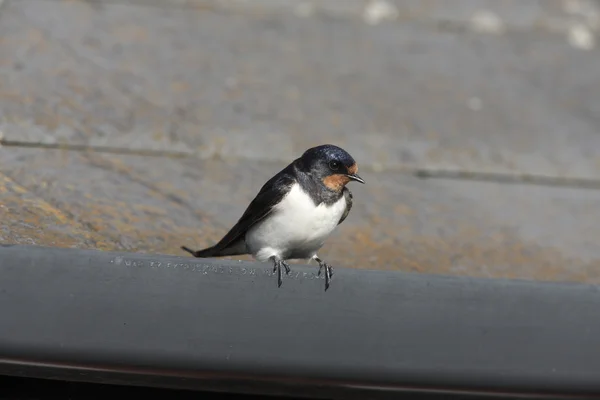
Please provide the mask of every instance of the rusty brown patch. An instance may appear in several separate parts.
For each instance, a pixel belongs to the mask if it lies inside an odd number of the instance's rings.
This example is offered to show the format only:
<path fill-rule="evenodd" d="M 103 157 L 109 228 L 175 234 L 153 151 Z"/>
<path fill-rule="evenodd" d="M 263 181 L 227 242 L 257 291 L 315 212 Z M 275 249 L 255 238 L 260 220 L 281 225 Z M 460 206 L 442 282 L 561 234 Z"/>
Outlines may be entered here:
<path fill-rule="evenodd" d="M 96 234 L 80 223 L 69 217 L 65 212 L 30 192 L 6 176 L 0 174 L 0 213 L 3 229 L 0 229 L 0 242 L 8 244 L 29 244 L 62 247 L 97 248 L 103 250 L 107 248 L 107 244 L 102 236 Z"/>
<path fill-rule="evenodd" d="M 178 205 L 186 204 L 186 199 L 180 197 L 186 193 L 180 193 L 174 188 L 170 182 L 153 180 L 145 177 L 134 168 L 123 162 L 120 158 L 108 156 L 91 152 L 85 155 L 88 162 L 93 166 L 118 173 L 119 175 L 124 176 L 133 181 L 141 184 L 160 197 L 169 202 L 175 201 Z M 214 223 L 214 220 L 200 210 L 194 209 L 193 212 L 202 224 L 207 224 Z"/>
<path fill-rule="evenodd" d="M 525 279 L 530 280 L 579 282 L 600 284 L 600 259 L 586 260 L 564 256 L 559 249 L 527 241 L 522 241 L 509 237 L 498 237 L 494 240 L 483 242 L 476 242 L 473 237 L 459 234 L 442 237 L 410 234 L 410 238 L 400 238 L 390 230 L 387 235 L 380 235 L 381 225 L 376 230 L 370 225 L 342 228 L 341 236 L 326 243 L 319 255 L 330 263 L 349 268 L 395 270 L 425 273 L 492 278 Z"/>
<path fill-rule="evenodd" d="M 105 157 L 99 154 L 48 150 L 21 150 L 29 157 L 10 163 L 10 177 L 0 174 L 0 219 L 5 229 L 0 226 L 0 243 L 25 243 L 63 247 L 92 248 L 107 250 L 145 251 L 183 255 L 179 248 L 183 244 L 194 246 L 193 242 L 201 241 L 211 244 L 223 234 L 222 229 L 216 230 L 214 222 L 204 220 L 204 213 L 192 211 L 198 218 L 182 219 L 180 215 L 189 211 L 184 198 L 177 197 L 167 182 L 157 182 L 148 176 L 138 176 L 135 170 L 122 162 L 122 157 Z M 64 172 L 71 170 L 89 169 L 90 167 L 99 168 L 115 173 L 106 176 L 104 193 L 89 194 L 82 190 L 77 174 Z M 119 193 L 124 186 L 124 177 L 136 185 L 135 196 L 145 196 L 149 201 L 136 201 L 127 193 Z M 47 171 L 43 174 L 30 174 L 30 170 Z M 12 179 L 21 183 L 16 185 Z M 155 200 L 163 200 L 162 204 Z"/>
<path fill-rule="evenodd" d="M 353 165 L 348 168 L 349 175 L 350 174 L 356 174 L 358 171 L 358 167 L 356 163 L 353 164 Z"/>
<path fill-rule="evenodd" d="M 325 186 L 334 191 L 341 191 L 343 188 L 350 180 L 346 175 L 340 174 L 335 174 L 327 177 L 323 179 L 323 182 Z"/>

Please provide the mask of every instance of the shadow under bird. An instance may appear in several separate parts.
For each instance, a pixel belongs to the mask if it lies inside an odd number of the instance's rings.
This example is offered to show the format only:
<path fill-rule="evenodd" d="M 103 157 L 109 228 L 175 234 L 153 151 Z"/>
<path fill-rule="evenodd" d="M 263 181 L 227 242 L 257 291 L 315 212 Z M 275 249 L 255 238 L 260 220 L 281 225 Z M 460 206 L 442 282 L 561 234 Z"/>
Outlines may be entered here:
<path fill-rule="evenodd" d="M 282 285 L 282 267 L 288 275 L 291 269 L 286 261 L 292 259 L 315 260 L 319 265 L 318 277 L 325 269 L 325 291 L 329 288 L 333 273 L 333 268 L 318 257 L 317 252 L 337 226 L 346 219 L 352 207 L 353 197 L 346 185 L 351 181 L 356 181 L 364 184 L 364 180 L 357 174 L 358 167 L 351 155 L 341 148 L 330 144 L 309 148 L 299 157 L 265 183 L 239 220 L 219 242 L 212 247 L 195 251 L 183 246 L 181 248 L 196 257 L 203 258 L 250 254 L 257 260 L 262 262 L 271 261 L 277 274 L 278 286 Z"/>

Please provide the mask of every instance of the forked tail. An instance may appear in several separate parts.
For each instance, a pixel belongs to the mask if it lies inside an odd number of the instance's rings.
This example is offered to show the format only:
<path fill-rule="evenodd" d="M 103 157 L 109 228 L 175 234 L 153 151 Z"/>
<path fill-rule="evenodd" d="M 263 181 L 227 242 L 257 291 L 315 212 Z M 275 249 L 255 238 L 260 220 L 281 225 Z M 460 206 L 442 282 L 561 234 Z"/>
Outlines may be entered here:
<path fill-rule="evenodd" d="M 200 258 L 207 258 L 214 257 L 215 255 L 215 246 L 210 247 L 205 249 L 195 251 L 185 246 L 182 246 L 181 249 L 186 251 L 190 253 L 195 257 Z"/>

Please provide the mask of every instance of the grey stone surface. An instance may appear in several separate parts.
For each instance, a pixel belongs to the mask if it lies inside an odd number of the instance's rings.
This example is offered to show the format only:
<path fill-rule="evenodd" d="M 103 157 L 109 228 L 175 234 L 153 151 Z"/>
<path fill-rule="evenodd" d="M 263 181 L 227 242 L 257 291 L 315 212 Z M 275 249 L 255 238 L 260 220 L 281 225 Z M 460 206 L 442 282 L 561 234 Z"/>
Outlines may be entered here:
<path fill-rule="evenodd" d="M 369 15 L 375 16 L 375 23 L 386 21 L 410 21 L 460 24 L 473 27 L 473 23 L 483 21 L 482 16 L 497 18 L 503 26 L 509 29 L 525 29 L 565 30 L 573 21 L 592 21 L 594 30 L 600 28 L 597 24 L 599 15 L 600 5 L 596 0 L 457 0 L 444 0 L 95 0 L 99 2 L 138 5 L 149 5 L 165 8 L 174 6 L 235 11 L 249 13 L 291 13 L 303 17 L 309 17 L 318 14 L 323 14 L 336 17 L 369 20 Z"/>
<path fill-rule="evenodd" d="M 564 281 L 600 282 L 600 249 L 597 245 L 600 191 L 535 186 L 422 179 L 393 172 L 362 173 L 367 185 L 351 184 L 355 202 L 352 212 L 320 252 L 320 256 L 335 265 L 357 268 L 414 271 L 426 273 Z M 18 242 L 31 229 L 33 244 L 67 246 L 185 255 L 179 246 L 200 247 L 213 244 L 234 224 L 263 183 L 285 165 L 279 162 L 199 160 L 195 158 L 178 159 L 129 155 L 113 155 L 56 150 L 0 148 L 0 170 L 9 184 L 0 185 L 0 200 L 7 199 L 11 215 L 16 215 L 25 226 L 18 232 L 18 237 L 3 236 L 3 242 Z M 35 235 L 43 218 L 45 235 Z M 19 203 L 20 198 L 35 198 L 35 203 Z M 233 259 L 251 259 L 244 255 Z M 19 184 L 21 192 L 13 188 Z"/>
<path fill-rule="evenodd" d="M 48 143 L 64 143 L 192 153 L 202 157 L 219 156 L 279 161 L 288 160 L 315 143 L 332 142 L 350 149 L 366 168 L 423 168 L 596 179 L 600 178 L 600 125 L 598 121 L 600 98 L 600 57 L 596 51 L 585 51 L 571 47 L 563 34 L 534 30 L 509 30 L 501 34 L 482 34 L 469 29 L 433 27 L 418 20 L 370 26 L 359 19 L 332 18 L 320 13 L 304 19 L 291 12 L 261 13 L 213 11 L 210 7 L 155 7 L 109 2 L 90 3 L 22 0 L 5 3 L 0 22 L 2 76 L 0 126 L 6 140 Z M 464 20 L 468 14 L 490 4 L 465 1 L 452 8 L 442 2 L 397 4 L 430 13 L 433 19 Z M 539 2 L 528 2 L 522 7 L 503 3 L 496 12 L 514 16 L 515 24 L 536 20 L 535 14 L 558 15 L 559 1 L 542 8 Z"/>
<path fill-rule="evenodd" d="M 93 1 L 10 0 L 0 8 L 0 202 L 0 242 L 181 254 L 180 245 L 201 246 L 213 244 L 232 225 L 265 181 L 309 146 L 329 142 L 343 146 L 355 157 L 368 185 L 352 187 L 356 200 L 353 212 L 320 254 L 332 263 L 356 268 L 395 269 L 481 276 L 600 282 L 598 190 L 462 180 L 420 179 L 410 174 L 416 170 L 462 171 L 510 176 L 531 175 L 600 182 L 600 52 L 575 46 L 569 28 L 576 21 L 594 29 L 590 2 L 530 1 L 525 2 L 453 1 L 394 1 L 387 18 L 367 21 L 365 12 L 375 2 L 326 0 L 318 3 L 262 0 L 257 2 L 104 0 Z M 147 150 L 158 151 L 162 156 L 142 155 Z M 71 150 L 44 149 L 59 145 Z M 108 150 L 133 154 L 107 154 Z"/>

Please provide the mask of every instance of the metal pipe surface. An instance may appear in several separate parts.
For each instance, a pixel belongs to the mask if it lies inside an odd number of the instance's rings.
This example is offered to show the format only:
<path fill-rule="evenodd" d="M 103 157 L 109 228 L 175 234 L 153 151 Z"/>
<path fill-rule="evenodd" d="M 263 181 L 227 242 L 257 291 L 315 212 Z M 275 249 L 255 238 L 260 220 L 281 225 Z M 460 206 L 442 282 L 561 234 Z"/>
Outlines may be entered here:
<path fill-rule="evenodd" d="M 0 245 L 0 374 L 111 383 L 286 395 L 370 398 L 392 396 L 403 392 L 514 394 L 566 398 L 600 396 L 600 289 L 593 285 L 442 276 L 395 272 L 336 268 L 331 287 L 325 293 L 323 277 L 316 278 L 318 267 L 292 264 L 292 272 L 279 289 L 270 264 L 85 250 Z"/>

